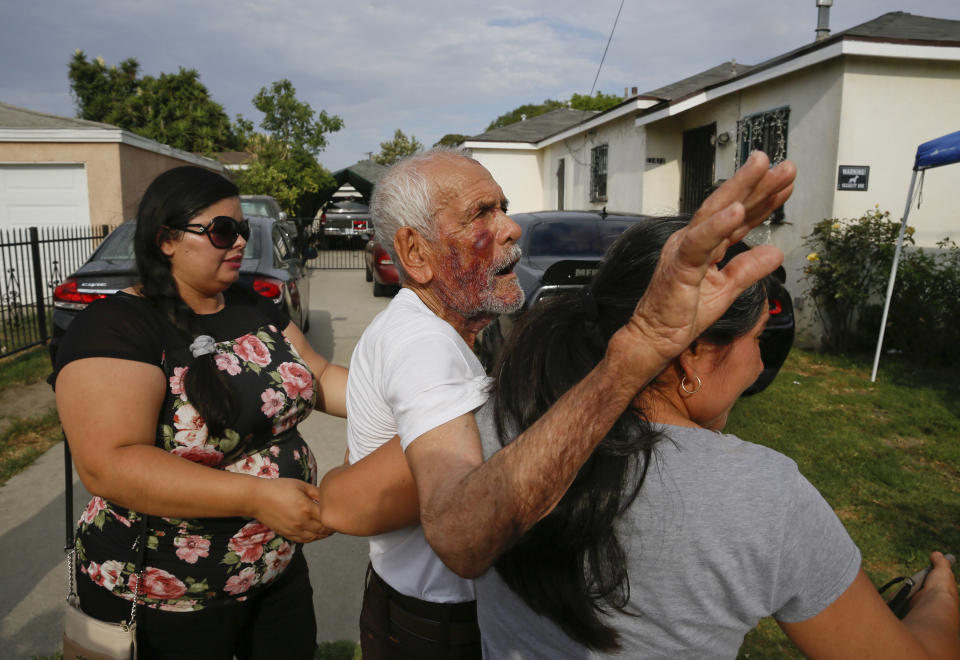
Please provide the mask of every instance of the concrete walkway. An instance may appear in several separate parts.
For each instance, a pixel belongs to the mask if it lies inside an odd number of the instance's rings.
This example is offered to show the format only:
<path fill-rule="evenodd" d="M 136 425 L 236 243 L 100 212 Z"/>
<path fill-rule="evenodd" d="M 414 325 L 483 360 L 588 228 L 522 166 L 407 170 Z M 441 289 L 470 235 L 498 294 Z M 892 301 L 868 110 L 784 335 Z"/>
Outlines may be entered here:
<path fill-rule="evenodd" d="M 52 654 L 60 649 L 63 601 L 66 593 L 66 576 L 63 549 L 65 526 L 63 445 L 57 445 L 0 488 L 0 659 L 24 659 Z M 365 539 L 337 535 L 307 546 L 305 552 L 310 568 L 320 641 L 359 640 L 358 621 L 368 546 Z M 388 299 L 374 298 L 361 270 L 347 271 L 314 271 L 311 281 L 311 310 L 308 337 L 315 349 L 336 364 L 348 365 L 354 345 L 370 320 L 387 304 Z M 316 455 L 320 472 L 342 463 L 345 452 L 346 421 L 315 412 L 299 427 Z M 74 520 L 78 517 L 90 497 L 74 474 Z M 49 405 L 51 401 L 46 384 L 37 385 L 37 406 Z"/>

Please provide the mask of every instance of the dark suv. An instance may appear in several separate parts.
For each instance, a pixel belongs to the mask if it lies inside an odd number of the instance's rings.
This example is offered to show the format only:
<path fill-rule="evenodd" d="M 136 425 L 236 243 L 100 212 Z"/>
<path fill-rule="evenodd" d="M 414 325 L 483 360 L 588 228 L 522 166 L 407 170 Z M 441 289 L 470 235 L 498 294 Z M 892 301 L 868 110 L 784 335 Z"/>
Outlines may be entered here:
<path fill-rule="evenodd" d="M 591 280 L 607 249 L 627 229 L 635 223 L 650 220 L 649 216 L 599 211 L 543 211 L 510 215 L 523 231 L 519 243 L 524 254 L 514 270 L 525 295 L 525 304 L 519 312 L 498 317 L 482 331 L 478 339 L 477 353 L 487 370 L 491 369 L 514 323 L 522 313 L 547 297 L 578 289 Z M 756 382 L 747 390 L 747 394 L 762 391 L 772 382 L 792 346 L 795 328 L 791 296 L 782 285 L 786 275 L 781 267 L 777 272 L 779 282 L 775 291 L 770 292 L 770 319 L 760 341 L 764 370 Z"/>

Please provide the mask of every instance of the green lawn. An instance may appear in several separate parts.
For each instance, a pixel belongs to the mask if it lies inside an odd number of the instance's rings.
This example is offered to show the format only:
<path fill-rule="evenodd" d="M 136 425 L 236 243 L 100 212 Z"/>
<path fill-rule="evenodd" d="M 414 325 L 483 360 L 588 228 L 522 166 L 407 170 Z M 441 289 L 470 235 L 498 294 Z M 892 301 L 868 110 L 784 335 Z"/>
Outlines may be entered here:
<path fill-rule="evenodd" d="M 739 401 L 725 430 L 745 439 L 769 446 L 796 460 L 801 470 L 831 504 L 862 551 L 865 570 L 878 585 L 898 575 L 909 575 L 928 563 L 930 550 L 958 553 L 960 545 L 960 379 L 948 369 L 917 369 L 885 359 L 876 383 L 869 383 L 870 363 L 794 349 L 775 382 L 765 393 Z M 744 658 L 799 657 L 773 620 L 766 620 L 748 637 L 740 655 Z"/>
<path fill-rule="evenodd" d="M 40 417 L 7 418 L 0 433 L 0 487 L 4 484 L 8 479 L 29 465 L 52 446 L 58 443 L 61 438 L 59 419 L 55 410 Z M 0 390 L 38 382 L 47 377 L 51 371 L 48 349 L 43 345 L 0 360 Z"/>

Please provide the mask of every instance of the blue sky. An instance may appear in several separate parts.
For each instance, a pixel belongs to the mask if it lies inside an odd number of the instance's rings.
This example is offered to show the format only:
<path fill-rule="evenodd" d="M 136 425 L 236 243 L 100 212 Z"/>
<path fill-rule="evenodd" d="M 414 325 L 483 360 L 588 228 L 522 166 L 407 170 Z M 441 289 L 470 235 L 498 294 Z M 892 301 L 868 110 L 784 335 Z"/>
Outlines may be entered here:
<path fill-rule="evenodd" d="M 363 159 L 398 128 L 430 145 L 446 133 L 479 134 L 494 118 L 522 104 L 589 92 L 621 0 L 427 0 L 338 2 L 301 0 L 239 0 L 229 3 L 206 0 L 47 0 L 27 3 L 0 0 L 0 101 L 58 115 L 75 115 L 66 74 L 70 56 L 78 48 L 113 65 L 130 56 L 139 60 L 142 74 L 157 75 L 183 67 L 196 69 L 212 96 L 233 117 L 238 113 L 258 123 L 260 116 L 250 101 L 260 88 L 284 77 L 293 81 L 300 99 L 343 118 L 346 128 L 330 137 L 330 145 L 319 160 L 333 171 Z M 622 94 L 627 87 L 651 90 L 733 58 L 742 63 L 754 64 L 812 41 L 817 18 L 815 0 L 626 0 L 596 87 L 605 93 Z M 830 27 L 837 32 L 892 11 L 960 20 L 958 0 L 834 0 Z"/>

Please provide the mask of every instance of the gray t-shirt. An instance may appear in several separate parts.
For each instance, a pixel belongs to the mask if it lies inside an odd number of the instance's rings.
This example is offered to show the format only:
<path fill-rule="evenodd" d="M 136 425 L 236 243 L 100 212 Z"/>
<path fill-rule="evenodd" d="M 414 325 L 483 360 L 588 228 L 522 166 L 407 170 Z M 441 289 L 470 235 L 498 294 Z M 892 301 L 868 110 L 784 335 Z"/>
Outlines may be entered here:
<path fill-rule="evenodd" d="M 653 462 L 638 497 L 616 525 L 628 558 L 630 600 L 625 611 L 635 616 L 615 612 L 607 621 L 619 631 L 622 649 L 618 655 L 593 652 L 569 638 L 554 622 L 533 612 L 500 578 L 494 567 L 475 583 L 484 657 L 498 660 L 544 658 L 734 658 L 746 633 L 769 614 L 784 622 L 799 622 L 818 614 L 846 590 L 859 571 L 861 554 L 828 504 L 798 470 L 794 461 L 772 449 L 702 429 L 660 426 L 667 436 L 656 445 Z M 477 415 L 486 458 L 500 448 L 489 402 Z"/>

